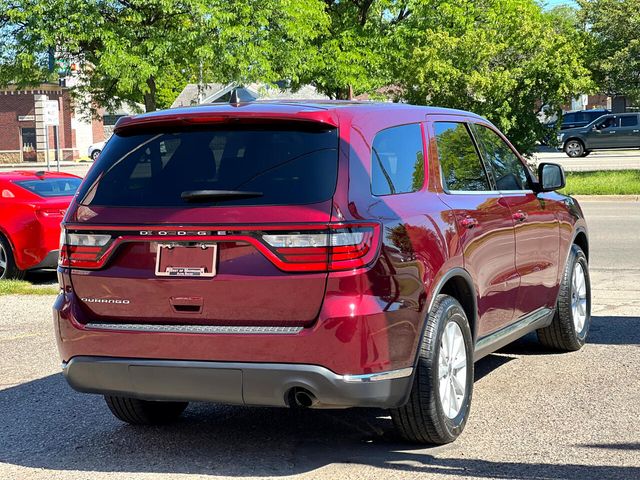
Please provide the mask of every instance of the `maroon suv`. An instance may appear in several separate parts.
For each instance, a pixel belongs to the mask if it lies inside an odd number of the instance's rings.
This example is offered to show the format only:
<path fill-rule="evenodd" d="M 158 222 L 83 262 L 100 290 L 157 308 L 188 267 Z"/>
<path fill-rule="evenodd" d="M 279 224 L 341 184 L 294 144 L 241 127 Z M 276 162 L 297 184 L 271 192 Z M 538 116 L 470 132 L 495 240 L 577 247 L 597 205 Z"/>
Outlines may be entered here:
<path fill-rule="evenodd" d="M 388 407 L 399 432 L 412 442 L 449 443 L 461 433 L 470 412 L 475 361 L 535 329 L 542 344 L 561 350 L 577 350 L 584 344 L 590 321 L 587 227 L 577 201 L 554 191 L 564 186 L 564 172 L 555 164 L 540 164 L 536 177 L 502 134 L 486 120 L 469 112 L 395 104 L 357 103 L 256 102 L 247 104 L 184 108 L 119 119 L 114 135 L 81 186 L 64 220 L 59 275 L 62 291 L 55 303 L 54 318 L 65 377 L 75 390 L 103 394 L 111 411 L 123 421 L 139 424 L 165 422 L 179 416 L 189 401 L 316 408 Z"/>

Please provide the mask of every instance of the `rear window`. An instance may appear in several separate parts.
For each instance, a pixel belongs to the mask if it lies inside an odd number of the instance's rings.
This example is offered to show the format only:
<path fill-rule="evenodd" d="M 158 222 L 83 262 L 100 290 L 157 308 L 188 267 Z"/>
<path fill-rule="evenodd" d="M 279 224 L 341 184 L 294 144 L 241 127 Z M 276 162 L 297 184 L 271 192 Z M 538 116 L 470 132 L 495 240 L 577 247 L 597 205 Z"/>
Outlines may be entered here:
<path fill-rule="evenodd" d="M 34 193 L 39 196 L 44 197 L 52 197 L 73 196 L 77 190 L 82 180 L 78 178 L 42 178 L 44 179 L 32 180 L 16 181 L 15 184 Z"/>
<path fill-rule="evenodd" d="M 124 136 L 114 135 L 101 155 L 85 184 L 86 191 L 81 192 L 82 204 L 88 205 L 111 206 L 180 207 L 202 205 L 189 203 L 181 197 L 184 192 L 210 191 L 260 192 L 260 196 L 249 198 L 211 198 L 203 203 L 210 205 L 294 205 L 322 202 L 331 198 L 336 186 L 338 157 L 338 130 L 316 126 L 310 127 L 273 128 L 265 126 L 239 126 L 232 129 L 195 129 L 154 132 Z"/>

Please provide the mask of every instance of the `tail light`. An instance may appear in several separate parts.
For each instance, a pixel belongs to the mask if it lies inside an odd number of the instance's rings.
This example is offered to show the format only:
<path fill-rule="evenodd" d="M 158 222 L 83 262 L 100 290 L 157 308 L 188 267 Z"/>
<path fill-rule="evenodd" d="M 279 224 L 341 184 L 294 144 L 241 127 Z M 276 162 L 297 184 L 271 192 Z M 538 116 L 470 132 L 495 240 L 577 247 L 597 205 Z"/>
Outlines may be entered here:
<path fill-rule="evenodd" d="M 328 230 L 313 232 L 308 231 L 273 233 L 263 234 L 262 239 L 270 248 L 279 260 L 278 267 L 286 271 L 332 271 L 347 270 L 364 266 L 370 263 L 375 257 L 379 242 L 379 225 L 374 224 L 366 225 L 330 225 Z"/>
<path fill-rule="evenodd" d="M 112 239 L 111 235 L 101 234 L 67 233 L 64 228 L 61 231 L 60 244 L 59 265 L 64 267 L 87 268 L 101 268 L 103 259 Z"/>
<path fill-rule="evenodd" d="M 144 233 L 145 241 L 171 241 L 182 242 L 201 241 L 206 238 L 217 242 L 236 241 L 251 243 L 280 269 L 287 272 L 311 272 L 344 271 L 369 265 L 376 257 L 380 242 L 380 225 L 376 223 L 338 224 L 315 226 L 307 224 L 296 228 L 288 227 L 287 231 L 274 229 L 254 231 L 243 228 L 237 232 L 228 230 L 211 232 L 211 236 L 201 236 L 189 231 L 181 231 L 149 230 Z M 141 240 L 141 236 L 131 236 L 127 235 L 68 232 L 62 229 L 59 266 L 86 269 L 97 269 L 104 266 L 112 252 L 123 242 Z"/>

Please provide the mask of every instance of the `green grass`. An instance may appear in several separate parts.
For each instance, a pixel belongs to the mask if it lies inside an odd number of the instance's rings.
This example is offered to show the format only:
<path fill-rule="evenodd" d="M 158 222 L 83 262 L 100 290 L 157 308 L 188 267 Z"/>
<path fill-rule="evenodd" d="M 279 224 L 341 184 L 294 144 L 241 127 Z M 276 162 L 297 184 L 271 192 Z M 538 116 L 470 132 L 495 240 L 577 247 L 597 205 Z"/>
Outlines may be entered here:
<path fill-rule="evenodd" d="M 640 194 L 640 170 L 617 170 L 615 171 L 571 172 L 567 172 L 566 186 L 562 193 L 573 195 L 636 195 Z"/>
<path fill-rule="evenodd" d="M 58 293 L 59 289 L 57 286 L 45 285 L 40 286 L 31 284 L 30 282 L 18 280 L 0 280 L 0 295 L 54 295 Z"/>

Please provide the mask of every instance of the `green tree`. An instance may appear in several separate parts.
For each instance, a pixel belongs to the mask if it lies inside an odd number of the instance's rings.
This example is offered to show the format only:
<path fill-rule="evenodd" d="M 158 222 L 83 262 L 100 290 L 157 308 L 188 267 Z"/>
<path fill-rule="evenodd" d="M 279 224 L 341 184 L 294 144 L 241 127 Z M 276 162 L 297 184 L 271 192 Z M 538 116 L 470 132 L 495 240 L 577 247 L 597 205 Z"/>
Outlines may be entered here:
<path fill-rule="evenodd" d="M 392 72 L 388 65 L 394 32 L 398 24 L 405 20 L 409 13 L 405 2 L 393 0 L 323 0 L 330 23 L 327 30 L 312 41 L 317 53 L 308 59 L 298 84 L 313 83 L 319 90 L 332 98 L 343 99 L 362 93 L 375 93 L 376 89 L 393 84 Z"/>
<path fill-rule="evenodd" d="M 640 1 L 634 0 L 578 0 L 581 7 L 581 16 L 589 35 L 589 66 L 593 72 L 595 81 L 602 92 L 611 95 L 624 95 L 640 102 Z"/>
<path fill-rule="evenodd" d="M 485 116 L 505 132 L 523 153 L 529 153 L 543 133 L 543 127 L 537 117 L 542 110 L 559 111 L 561 105 L 574 95 L 591 89 L 589 71 L 583 65 L 582 51 L 583 37 L 569 22 L 558 22 L 554 14 L 545 13 L 535 0 L 415 0 L 408 3 L 408 15 L 393 32 L 393 50 L 389 51 L 388 63 L 394 66 L 394 77 L 402 88 L 402 98 L 415 104 L 430 104 L 469 110 Z"/>
<path fill-rule="evenodd" d="M 323 5 L 316 0 L 132 0 L 0 0 L 0 31 L 5 33 L 0 40 L 0 85 L 12 82 L 22 85 L 38 82 L 51 77 L 47 70 L 47 51 L 54 50 L 58 56 L 80 64 L 81 81 L 76 88 L 80 99 L 90 99 L 99 105 L 108 106 L 124 101 L 144 103 L 146 111 L 152 111 L 169 100 L 166 94 L 177 90 L 176 77 L 182 82 L 195 77 L 202 63 L 206 81 L 275 81 L 287 76 L 295 79 L 301 63 L 313 53 L 311 41 L 325 29 L 327 20 Z"/>

